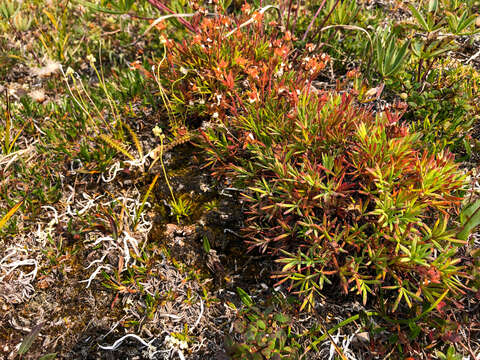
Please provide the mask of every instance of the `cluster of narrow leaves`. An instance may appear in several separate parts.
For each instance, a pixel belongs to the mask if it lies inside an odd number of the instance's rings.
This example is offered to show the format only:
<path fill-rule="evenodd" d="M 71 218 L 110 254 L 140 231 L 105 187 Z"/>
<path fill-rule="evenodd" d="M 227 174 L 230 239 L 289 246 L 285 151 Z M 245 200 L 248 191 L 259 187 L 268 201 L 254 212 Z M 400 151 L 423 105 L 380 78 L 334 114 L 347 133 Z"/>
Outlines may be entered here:
<path fill-rule="evenodd" d="M 386 292 L 394 292 L 397 296 L 390 304 L 390 310 L 395 311 L 403 299 L 410 307 L 415 300 L 433 303 L 446 291 L 461 294 L 463 285 L 459 279 L 462 269 L 456 256 L 458 241 L 454 232 L 447 230 L 448 215 L 458 211 L 465 179 L 451 155 L 444 153 L 433 155 L 422 149 L 417 135 L 398 123 L 396 115 L 386 113 L 377 115 L 352 103 L 352 97 L 330 93 L 316 94 L 306 91 L 299 94 L 291 91 L 289 102 L 271 97 L 272 103 L 245 107 L 245 116 L 240 116 L 228 131 L 212 130 L 206 135 L 208 144 L 217 145 L 217 157 L 224 156 L 224 149 L 231 149 L 230 159 L 234 164 L 224 164 L 246 189 L 245 195 L 250 205 L 245 231 L 250 246 L 275 255 L 283 266 L 276 276 L 283 282 L 289 279 L 291 288 L 306 296 L 303 306 L 313 304 L 315 291 L 320 293 L 325 284 L 339 282 L 345 293 L 354 292 L 360 294 L 365 304 L 369 294 L 387 296 Z"/>

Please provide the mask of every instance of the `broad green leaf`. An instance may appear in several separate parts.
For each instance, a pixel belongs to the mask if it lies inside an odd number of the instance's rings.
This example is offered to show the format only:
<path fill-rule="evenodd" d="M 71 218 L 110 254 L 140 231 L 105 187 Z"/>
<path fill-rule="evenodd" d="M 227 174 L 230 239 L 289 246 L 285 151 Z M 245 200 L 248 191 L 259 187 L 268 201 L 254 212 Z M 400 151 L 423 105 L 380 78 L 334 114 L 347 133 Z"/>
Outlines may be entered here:
<path fill-rule="evenodd" d="M 43 322 L 33 327 L 29 334 L 25 337 L 19 348 L 18 353 L 19 355 L 23 355 L 27 353 L 27 352 L 33 344 L 36 338 L 40 332 L 42 328 L 45 323 Z"/>
<path fill-rule="evenodd" d="M 406 59 L 406 53 L 409 45 L 409 41 L 406 41 L 402 46 L 396 55 L 395 59 L 393 63 L 390 68 L 389 75 L 396 73 Z"/>
<path fill-rule="evenodd" d="M 460 214 L 460 222 L 463 224 L 476 212 L 479 207 L 480 209 L 480 199 L 475 200 L 477 201 L 472 202 L 462 209 L 461 213 Z"/>
<path fill-rule="evenodd" d="M 415 40 L 414 40 L 411 47 L 412 51 L 416 57 L 420 58 L 422 54 L 422 51 L 424 46 L 423 42 Z"/>
<path fill-rule="evenodd" d="M 467 240 L 469 235 L 473 229 L 479 225 L 480 225 L 480 210 L 479 206 L 475 203 L 475 210 L 467 219 L 463 224 L 463 225 L 459 230 L 457 234 L 457 238 L 461 240 Z M 479 201 L 478 199 L 477 202 Z"/>
<path fill-rule="evenodd" d="M 206 253 L 209 253 L 211 249 L 211 247 L 208 239 L 205 235 L 203 238 L 203 247 Z"/>
<path fill-rule="evenodd" d="M 431 31 L 430 27 L 427 23 L 427 22 L 420 12 L 413 6 L 410 3 L 408 6 L 412 13 L 412 14 L 417 21 L 420 26 L 426 31 L 429 32 Z"/>
<path fill-rule="evenodd" d="M 58 353 L 51 353 L 44 355 L 37 360 L 52 360 L 56 358 L 57 354 Z"/>
<path fill-rule="evenodd" d="M 394 34 L 390 34 L 387 39 L 385 45 L 386 49 L 385 52 L 385 56 L 384 61 L 386 65 L 389 65 L 394 54 L 395 50 L 395 39 L 393 35 Z"/>
<path fill-rule="evenodd" d="M 280 313 L 276 313 L 274 317 L 275 321 L 276 321 L 282 324 L 286 323 L 290 321 L 289 317 L 283 314 Z"/>
<path fill-rule="evenodd" d="M 257 325 L 259 329 L 264 330 L 266 329 L 266 325 L 264 321 L 259 319 L 258 321 L 257 319 L 256 325 Z"/>

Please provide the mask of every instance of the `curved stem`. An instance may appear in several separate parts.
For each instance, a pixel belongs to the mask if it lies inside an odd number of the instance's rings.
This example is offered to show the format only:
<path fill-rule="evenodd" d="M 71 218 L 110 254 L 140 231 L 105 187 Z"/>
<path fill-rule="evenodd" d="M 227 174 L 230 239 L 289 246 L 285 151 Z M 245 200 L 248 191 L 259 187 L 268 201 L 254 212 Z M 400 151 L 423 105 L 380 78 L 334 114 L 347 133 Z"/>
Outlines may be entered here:
<path fill-rule="evenodd" d="M 150 4 L 160 10 L 167 12 L 171 14 L 175 14 L 175 12 L 158 0 L 147 0 Z M 180 17 L 179 19 L 178 17 L 178 21 L 182 24 L 189 30 L 194 33 L 198 32 L 196 30 L 191 23 L 187 21 Z"/>

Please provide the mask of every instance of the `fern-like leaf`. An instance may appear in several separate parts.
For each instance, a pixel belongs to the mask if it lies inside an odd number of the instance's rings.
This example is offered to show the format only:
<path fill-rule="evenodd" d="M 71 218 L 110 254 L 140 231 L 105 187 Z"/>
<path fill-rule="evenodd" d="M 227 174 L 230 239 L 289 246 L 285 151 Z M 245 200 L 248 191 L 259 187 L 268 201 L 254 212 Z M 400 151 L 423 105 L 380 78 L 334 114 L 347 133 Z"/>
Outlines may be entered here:
<path fill-rule="evenodd" d="M 132 139 L 141 158 L 143 158 L 143 149 L 141 144 L 136 134 L 127 123 L 122 123 L 122 126 L 126 128 L 128 131 Z"/>
<path fill-rule="evenodd" d="M 110 146 L 123 154 L 131 160 L 134 160 L 134 156 L 127 150 L 123 144 L 116 140 L 111 138 L 108 135 L 102 134 L 98 137 Z"/>

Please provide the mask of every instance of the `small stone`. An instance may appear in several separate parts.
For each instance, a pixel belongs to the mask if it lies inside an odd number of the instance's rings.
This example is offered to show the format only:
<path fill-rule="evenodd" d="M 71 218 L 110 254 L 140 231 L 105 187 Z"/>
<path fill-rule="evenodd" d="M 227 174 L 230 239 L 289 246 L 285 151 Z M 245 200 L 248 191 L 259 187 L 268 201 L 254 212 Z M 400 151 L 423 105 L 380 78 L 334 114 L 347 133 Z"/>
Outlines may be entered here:
<path fill-rule="evenodd" d="M 37 68 L 33 68 L 31 69 L 31 73 L 36 76 L 43 78 L 50 77 L 50 76 L 55 74 L 60 71 L 61 65 L 60 63 L 55 61 L 50 60 L 46 62 L 45 66 Z"/>
<path fill-rule="evenodd" d="M 32 99 L 33 100 L 39 103 L 43 103 L 46 99 L 46 96 L 44 91 L 42 90 L 44 89 L 37 89 L 39 90 L 35 90 L 29 93 L 29 95 Z"/>
<path fill-rule="evenodd" d="M 180 246 L 183 246 L 184 244 L 183 237 L 178 236 L 174 238 L 174 242 Z"/>
<path fill-rule="evenodd" d="M 370 342 L 369 332 L 362 332 L 357 334 L 356 335 L 356 339 L 364 343 L 366 343 Z"/>

